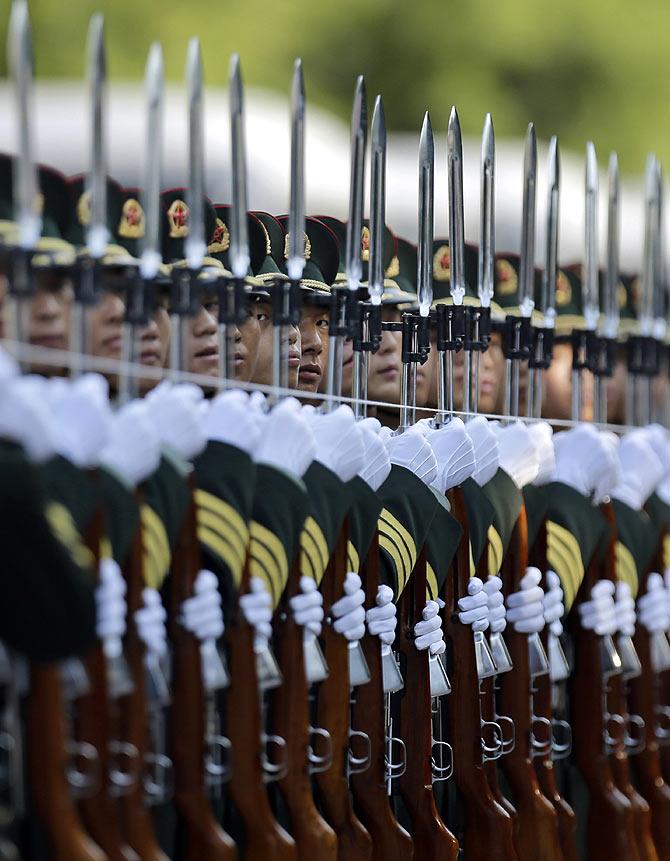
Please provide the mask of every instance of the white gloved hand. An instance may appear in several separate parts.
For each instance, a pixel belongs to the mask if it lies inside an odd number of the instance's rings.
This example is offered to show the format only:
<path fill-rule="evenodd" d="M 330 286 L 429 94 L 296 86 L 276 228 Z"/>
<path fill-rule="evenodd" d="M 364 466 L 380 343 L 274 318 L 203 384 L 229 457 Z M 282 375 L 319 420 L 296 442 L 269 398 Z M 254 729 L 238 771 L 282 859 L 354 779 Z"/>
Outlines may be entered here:
<path fill-rule="evenodd" d="M 601 468 L 594 470 L 592 481 L 593 486 L 594 504 L 598 505 L 604 501 L 610 498 L 613 490 L 621 480 L 621 467 L 618 450 L 619 446 L 619 438 L 616 434 L 606 431 L 600 431 L 600 437 L 602 452 Z"/>
<path fill-rule="evenodd" d="M 475 470 L 472 477 L 479 486 L 486 484 L 495 474 L 499 465 L 499 451 L 498 438 L 487 419 L 482 416 L 477 416 L 466 422 L 465 429 L 473 442 L 475 459 Z"/>
<path fill-rule="evenodd" d="M 272 636 L 272 598 L 263 580 L 253 575 L 250 579 L 250 591 L 239 598 L 239 603 L 247 623 L 255 629 L 255 636 L 256 642 L 268 642 Z"/>
<path fill-rule="evenodd" d="M 543 604 L 544 608 L 544 620 L 551 633 L 558 637 L 563 633 L 563 627 L 561 621 L 565 613 L 564 602 L 564 596 L 559 576 L 553 570 L 549 569 L 546 573 L 546 587 Z"/>
<path fill-rule="evenodd" d="M 448 490 L 463 483 L 475 471 L 475 457 L 474 446 L 464 424 L 460 418 L 454 417 L 448 424 L 441 428 L 428 430 L 425 437 L 432 447 L 438 466 L 438 473 L 433 485 L 440 493 L 444 493 Z"/>
<path fill-rule="evenodd" d="M 363 463 L 358 475 L 370 486 L 373 491 L 377 491 L 387 478 L 391 470 L 391 463 L 387 449 L 379 434 L 381 426 L 378 420 L 374 418 L 366 418 L 358 423 L 362 436 L 364 447 L 364 456 Z"/>
<path fill-rule="evenodd" d="M 530 435 L 535 445 L 539 464 L 538 473 L 532 483 L 536 486 L 540 486 L 546 484 L 552 480 L 554 475 L 556 462 L 553 441 L 553 428 L 546 422 L 542 421 L 529 424 L 528 429 Z"/>
<path fill-rule="evenodd" d="M 480 578 L 476 577 L 471 577 L 468 584 L 468 595 L 458 599 L 459 619 L 462 624 L 470 625 L 475 632 L 484 631 L 489 627 L 488 604 L 488 594 L 484 589 L 484 585 Z"/>
<path fill-rule="evenodd" d="M 231 445 L 244 451 L 252 457 L 261 437 L 261 423 L 258 416 L 264 417 L 264 407 L 261 413 L 252 405 L 252 396 L 261 394 L 255 391 L 250 397 L 243 390 L 236 389 L 222 392 L 213 399 L 205 418 L 204 429 L 207 439 Z M 262 404 L 266 403 L 264 397 L 261 395 Z"/>
<path fill-rule="evenodd" d="M 134 619 L 138 635 L 148 651 L 162 658 L 167 652 L 167 635 L 166 622 L 167 614 L 162 602 L 160 594 L 156 589 L 145 587 L 142 592 L 143 606 L 136 610 L 134 614 Z"/>
<path fill-rule="evenodd" d="M 668 605 L 663 578 L 656 572 L 652 572 L 647 578 L 647 590 L 638 600 L 637 605 L 639 622 L 651 633 L 661 632 L 670 630 L 670 617 L 668 611 Z"/>
<path fill-rule="evenodd" d="M 520 589 L 507 597 L 507 620 L 513 625 L 515 632 L 528 634 L 542 631 L 544 627 L 544 593 L 540 585 L 541 579 L 541 571 L 535 567 L 528 567 L 524 576 L 520 582 Z"/>
<path fill-rule="evenodd" d="M 376 599 L 376 606 L 366 611 L 366 621 L 370 635 L 377 635 L 385 647 L 390 647 L 394 641 L 397 623 L 397 609 L 393 600 L 394 594 L 392 589 L 384 584 L 379 584 Z"/>
<path fill-rule="evenodd" d="M 202 451 L 206 443 L 204 419 L 208 404 L 200 387 L 187 383 L 173 384 L 164 380 L 145 397 L 149 411 L 149 415 L 163 444 L 174 451 L 185 461 L 189 461 Z"/>
<path fill-rule="evenodd" d="M 615 468 L 616 460 L 613 455 L 612 448 L 602 436 L 598 430 L 591 425 L 582 423 L 570 430 L 555 434 L 553 438 L 556 461 L 555 480 L 572 487 L 585 496 L 589 496 L 603 481 L 603 475 Z"/>
<path fill-rule="evenodd" d="M 489 575 L 483 587 L 488 599 L 487 606 L 489 626 L 492 633 L 502 633 L 505 629 L 507 624 L 504 597 L 502 591 L 502 581 L 500 577 L 496 575 Z"/>
<path fill-rule="evenodd" d="M 625 435 L 620 442 L 618 451 L 621 468 L 621 480 L 612 491 L 612 496 L 622 501 L 635 510 L 640 510 L 663 476 L 664 466 L 654 451 L 646 436 L 636 431 Z"/>
<path fill-rule="evenodd" d="M 40 464 L 44 463 L 55 454 L 55 431 L 53 418 L 47 402 L 46 393 L 46 380 L 33 376 L 23 376 L 7 380 L 0 393 L 0 438 L 22 444 L 28 459 L 33 463 Z"/>
<path fill-rule="evenodd" d="M 539 462 L 536 447 L 527 427 L 522 423 L 518 421 L 507 426 L 495 425 L 494 430 L 498 438 L 499 454 L 499 465 L 512 479 L 519 489 L 532 482 L 537 476 L 539 468 Z"/>
<path fill-rule="evenodd" d="M 183 601 L 181 608 L 181 622 L 183 626 L 202 642 L 206 640 L 216 640 L 221 637 L 224 631 L 224 625 L 221 595 L 218 586 L 218 580 L 215 574 L 209 570 L 203 569 L 198 574 L 195 580 L 193 590 L 193 596 Z"/>
<path fill-rule="evenodd" d="M 106 558 L 100 561 L 99 572 L 99 582 L 95 590 L 96 612 L 96 632 L 98 637 L 102 642 L 104 654 L 108 658 L 116 658 L 122 654 L 122 640 L 126 630 L 126 622 L 127 604 L 125 599 L 126 589 L 126 583 L 118 565 L 113 559 Z"/>
<path fill-rule="evenodd" d="M 436 655 L 444 653 L 446 646 L 443 635 L 441 618 L 439 614 L 440 606 L 438 602 L 432 600 L 427 602 L 422 614 L 424 620 L 415 624 L 414 629 L 415 640 L 414 642 L 417 650 L 422 651 L 429 649 L 432 655 Z"/>
<path fill-rule="evenodd" d="M 79 468 L 91 468 L 98 465 L 100 454 L 108 439 L 112 420 L 112 413 L 109 402 L 108 382 L 100 374 L 85 374 L 70 384 L 62 380 L 51 381 L 52 396 L 50 400 L 54 422 L 56 450 L 59 454 Z"/>
<path fill-rule="evenodd" d="M 293 596 L 289 602 L 295 623 L 308 629 L 317 636 L 321 634 L 324 615 L 323 606 L 323 597 L 313 578 L 303 576 L 300 580 L 300 586 L 301 592 Z"/>
<path fill-rule="evenodd" d="M 431 485 L 435 480 L 438 470 L 437 461 L 431 446 L 420 432 L 414 428 L 410 428 L 402 433 L 388 438 L 386 445 L 391 463 L 408 469 L 426 484 Z"/>
<path fill-rule="evenodd" d="M 110 432 L 107 444 L 100 455 L 100 464 L 114 473 L 128 486 L 135 487 L 154 472 L 160 463 L 160 438 L 149 416 L 148 408 L 144 401 L 134 400 L 123 406 L 114 416 L 110 426 Z"/>
<path fill-rule="evenodd" d="M 597 635 L 612 635 L 616 633 L 617 627 L 617 621 L 614 598 L 615 584 L 609 580 L 600 580 L 592 587 L 589 599 L 578 606 L 581 624 L 583 628 L 594 631 Z"/>
<path fill-rule="evenodd" d="M 331 611 L 333 618 L 333 629 L 344 636 L 350 642 L 360 640 L 365 632 L 365 612 L 364 607 L 365 595 L 361 587 L 362 582 L 359 576 L 353 572 L 348 572 L 344 582 L 344 596 L 332 604 Z"/>
<path fill-rule="evenodd" d="M 670 435 L 667 429 L 656 423 L 654 423 L 638 430 L 637 432 L 643 435 L 651 446 L 663 467 L 663 474 L 659 482 L 662 482 L 670 476 Z"/>
<path fill-rule="evenodd" d="M 632 596 L 630 585 L 626 582 L 622 581 L 618 581 L 616 585 L 615 600 L 615 609 L 617 629 L 621 634 L 631 637 L 634 635 L 636 621 L 635 602 Z"/>
<path fill-rule="evenodd" d="M 314 434 L 316 445 L 315 459 L 345 482 L 349 481 L 356 476 L 364 464 L 365 446 L 362 434 L 351 408 L 347 405 L 341 405 L 332 412 L 324 414 L 312 409 L 303 411 Z"/>
<path fill-rule="evenodd" d="M 316 443 L 313 432 L 305 415 L 301 414 L 301 404 L 294 398 L 285 398 L 271 410 L 261 428 L 262 436 L 255 453 L 255 461 L 284 469 L 301 478 L 315 457 Z"/>

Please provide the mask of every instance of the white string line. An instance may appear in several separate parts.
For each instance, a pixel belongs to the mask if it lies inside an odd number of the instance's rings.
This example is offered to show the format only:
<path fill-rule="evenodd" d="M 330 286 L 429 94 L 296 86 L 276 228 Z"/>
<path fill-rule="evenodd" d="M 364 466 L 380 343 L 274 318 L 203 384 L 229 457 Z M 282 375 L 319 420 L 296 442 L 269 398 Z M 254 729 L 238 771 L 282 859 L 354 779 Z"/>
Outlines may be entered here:
<path fill-rule="evenodd" d="M 258 391 L 268 396 L 291 396 L 302 399 L 317 400 L 324 403 L 349 404 L 352 408 L 356 402 L 353 398 L 345 396 L 336 397 L 325 393 L 313 393 L 298 389 L 276 387 L 269 385 L 225 379 L 218 377 L 145 365 L 138 363 L 47 347 L 37 346 L 11 340 L 2 339 L 2 347 L 24 365 L 32 363 L 39 365 L 60 368 L 64 367 L 140 379 L 167 380 L 192 383 L 202 388 L 219 390 L 240 389 L 250 392 Z M 547 422 L 556 427 L 571 428 L 584 423 L 568 419 L 538 418 L 479 412 L 478 414 L 488 419 L 509 422 L 520 420 L 526 423 Z M 590 422 L 597 428 L 623 434 L 633 430 L 635 426 Z M 366 406 L 399 412 L 400 404 L 367 399 Z M 424 417 L 437 415 L 438 409 L 417 406 L 416 411 Z M 450 414 L 466 421 L 474 414 L 455 410 Z"/>

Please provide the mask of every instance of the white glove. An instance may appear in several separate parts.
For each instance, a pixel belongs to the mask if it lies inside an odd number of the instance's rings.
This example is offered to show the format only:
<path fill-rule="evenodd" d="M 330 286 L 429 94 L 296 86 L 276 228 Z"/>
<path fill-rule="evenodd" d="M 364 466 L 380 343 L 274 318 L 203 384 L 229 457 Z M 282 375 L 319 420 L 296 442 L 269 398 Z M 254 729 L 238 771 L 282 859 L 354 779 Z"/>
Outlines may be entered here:
<path fill-rule="evenodd" d="M 489 626 L 492 633 L 502 633 L 505 629 L 507 624 L 504 597 L 502 593 L 502 581 L 500 577 L 496 575 L 489 575 L 483 587 L 488 599 L 487 606 Z"/>
<path fill-rule="evenodd" d="M 215 691 L 225 685 L 226 674 L 217 647 L 217 641 L 224 633 L 224 622 L 222 608 L 222 601 L 218 586 L 218 579 L 213 572 L 203 569 L 198 574 L 194 583 L 194 595 L 181 604 L 181 624 L 195 636 L 200 642 L 201 666 L 204 685 L 207 691 Z"/>
<path fill-rule="evenodd" d="M 612 447 L 592 425 L 581 424 L 570 430 L 555 434 L 553 438 L 556 463 L 555 480 L 572 487 L 585 496 L 589 496 L 604 480 L 604 474 L 615 468 L 616 460 L 613 455 Z"/>
<path fill-rule="evenodd" d="M 366 620 L 369 633 L 378 636 L 384 646 L 390 647 L 395 639 L 397 620 L 397 609 L 393 600 L 394 594 L 392 589 L 384 584 L 379 584 L 376 599 L 376 606 L 366 611 Z"/>
<path fill-rule="evenodd" d="M 332 412 L 324 414 L 312 409 L 308 411 L 302 409 L 314 434 L 316 445 L 315 459 L 339 477 L 341 481 L 346 482 L 356 476 L 364 464 L 365 448 L 363 437 L 353 412 L 348 405 L 341 405 Z"/>
<path fill-rule="evenodd" d="M 554 570 L 549 569 L 546 573 L 546 589 L 543 602 L 544 610 L 544 620 L 552 634 L 558 637 L 563 633 L 563 627 L 561 621 L 565 613 L 564 602 L 564 597 L 560 579 Z"/>
<path fill-rule="evenodd" d="M 636 432 L 643 434 L 648 442 L 663 465 L 663 475 L 659 481 L 663 481 L 670 476 L 670 435 L 666 429 L 658 424 L 652 424 L 640 429 Z"/>
<path fill-rule="evenodd" d="M 654 572 L 648 575 L 646 592 L 638 600 L 637 605 L 639 622 L 651 633 L 667 631 L 670 629 L 670 620 L 668 612 L 668 606 L 663 579 L 660 574 Z"/>
<path fill-rule="evenodd" d="M 317 636 L 321 634 L 324 615 L 323 606 L 323 597 L 313 578 L 303 576 L 300 580 L 300 586 L 301 592 L 293 596 L 289 601 L 295 623 L 309 630 Z"/>
<path fill-rule="evenodd" d="M 138 635 L 148 651 L 159 657 L 165 656 L 167 652 L 167 636 L 166 621 L 167 615 L 159 593 L 156 589 L 145 587 L 142 592 L 143 606 L 135 611 L 134 619 Z"/>
<path fill-rule="evenodd" d="M 621 480 L 621 467 L 618 450 L 619 446 L 619 438 L 616 434 L 606 431 L 600 431 L 600 438 L 602 449 L 602 459 L 600 469 L 595 469 L 592 481 L 594 498 L 594 504 L 598 505 L 611 497 L 613 490 Z"/>
<path fill-rule="evenodd" d="M 55 431 L 53 417 L 48 407 L 46 395 L 46 380 L 33 376 L 23 376 L 8 380 L 0 392 L 0 438 L 18 443 L 22 445 L 29 460 L 33 463 L 40 464 L 45 462 L 55 454 Z"/>
<path fill-rule="evenodd" d="M 250 592 L 240 597 L 239 603 L 247 623 L 255 629 L 255 638 L 257 643 L 268 642 L 272 636 L 272 598 L 263 580 L 253 575 L 250 579 Z"/>
<path fill-rule="evenodd" d="M 299 477 L 303 475 L 314 459 L 316 448 L 316 443 L 313 432 L 309 425 L 306 416 L 302 414 L 300 402 L 293 398 L 285 398 L 270 411 L 261 427 L 262 436 L 255 453 L 255 458 L 258 463 L 264 463 L 282 468 Z"/>
<path fill-rule="evenodd" d="M 422 613 L 423 621 L 416 623 L 414 627 L 415 643 L 417 650 L 422 651 L 429 649 L 431 654 L 435 655 L 444 653 L 446 646 L 443 635 L 441 617 L 439 616 L 440 604 L 435 601 L 428 601 Z"/>
<path fill-rule="evenodd" d="M 507 597 L 507 620 L 513 625 L 515 632 L 528 634 L 540 632 L 544 627 L 544 593 L 540 585 L 541 579 L 541 571 L 535 567 L 528 567 L 524 576 L 520 582 L 520 589 Z"/>
<path fill-rule="evenodd" d="M 479 486 L 486 484 L 495 474 L 499 465 L 499 450 L 498 439 L 488 420 L 481 416 L 477 416 L 466 422 L 465 429 L 473 442 L 475 459 L 475 470 L 472 477 Z"/>
<path fill-rule="evenodd" d="M 512 479 L 519 489 L 532 482 L 537 476 L 539 468 L 539 462 L 536 447 L 527 427 L 522 422 L 516 422 L 507 426 L 495 425 L 494 430 L 498 438 L 499 452 L 499 465 Z"/>
<path fill-rule="evenodd" d="M 358 423 L 362 436 L 364 447 L 364 456 L 363 463 L 358 475 L 370 486 L 373 491 L 377 491 L 387 478 L 391 470 L 391 463 L 387 449 L 379 434 L 380 424 L 376 418 L 367 418 Z"/>
<path fill-rule="evenodd" d="M 528 430 L 535 446 L 539 465 L 537 476 L 532 483 L 537 486 L 545 485 L 552 480 L 554 475 L 556 462 L 553 441 L 553 429 L 546 421 L 529 423 Z"/>
<path fill-rule="evenodd" d="M 616 585 L 615 600 L 615 609 L 617 629 L 621 634 L 631 637 L 634 635 L 636 621 L 635 602 L 632 596 L 630 587 L 628 583 L 623 581 L 618 581 Z"/>
<path fill-rule="evenodd" d="M 113 559 L 106 558 L 100 561 L 99 572 L 99 582 L 95 590 L 96 612 L 96 632 L 98 637 L 102 642 L 104 654 L 108 658 L 116 658 L 122 654 L 122 640 L 126 630 L 126 622 L 127 604 L 125 599 L 126 589 L 126 583 L 118 565 Z"/>
<path fill-rule="evenodd" d="M 480 578 L 476 577 L 471 577 L 468 584 L 468 595 L 458 599 L 459 619 L 462 624 L 471 625 L 473 631 L 484 631 L 489 627 L 488 606 L 488 595 Z"/>
<path fill-rule="evenodd" d="M 100 464 L 114 473 L 128 486 L 135 487 L 154 472 L 160 463 L 160 439 L 150 418 L 148 408 L 144 401 L 136 400 L 123 406 L 114 416 L 110 426 L 110 432 L 107 444 L 100 454 Z"/>
<path fill-rule="evenodd" d="M 333 628 L 336 632 L 341 634 L 350 642 L 360 640 L 365 632 L 365 612 L 364 607 L 365 595 L 361 587 L 362 582 L 359 576 L 353 572 L 347 572 L 344 584 L 344 596 L 332 604 L 331 612 L 334 619 Z"/>
<path fill-rule="evenodd" d="M 426 484 L 430 485 L 434 482 L 437 475 L 438 467 L 436 458 L 431 446 L 424 438 L 420 431 L 411 428 L 402 433 L 388 438 L 387 447 L 391 463 L 404 467 L 413 473 Z"/>
<path fill-rule="evenodd" d="M 634 431 L 623 437 L 619 445 L 619 458 L 621 465 L 621 479 L 612 492 L 613 497 L 621 500 L 635 510 L 640 510 L 663 476 L 664 466 L 644 434 Z"/>
<path fill-rule="evenodd" d="M 252 457 L 261 437 L 261 424 L 259 420 L 260 415 L 264 416 L 264 412 L 258 412 L 252 403 L 252 397 L 261 393 L 254 392 L 250 398 L 243 390 L 236 389 L 222 392 L 213 399 L 205 418 L 204 429 L 207 439 L 231 445 L 244 451 Z M 264 404 L 265 399 L 261 396 Z"/>
<path fill-rule="evenodd" d="M 174 451 L 185 461 L 189 461 L 202 451 L 206 443 L 204 416 L 208 406 L 200 387 L 187 383 L 173 384 L 164 380 L 145 397 L 151 419 L 162 443 Z"/>
<path fill-rule="evenodd" d="M 112 413 L 109 403 L 109 393 L 107 381 L 100 374 L 85 374 L 73 382 L 62 384 L 66 381 L 51 381 L 50 386 L 54 395 L 50 399 L 54 422 L 56 450 L 62 456 L 78 467 L 83 469 L 97 466 L 101 452 L 108 440 L 112 418 Z"/>
<path fill-rule="evenodd" d="M 462 483 L 475 472 L 475 457 L 474 446 L 470 437 L 466 431 L 465 426 L 460 418 L 454 417 L 449 423 L 442 428 L 428 431 L 425 438 L 430 443 L 436 458 L 438 466 L 438 474 L 433 485 L 440 493 L 444 493 L 448 490 Z"/>
<path fill-rule="evenodd" d="M 615 584 L 608 580 L 599 580 L 592 588 L 589 600 L 581 604 L 578 608 L 582 627 L 593 631 L 599 635 L 612 635 L 616 633 L 617 627 L 617 620 L 614 600 Z"/>

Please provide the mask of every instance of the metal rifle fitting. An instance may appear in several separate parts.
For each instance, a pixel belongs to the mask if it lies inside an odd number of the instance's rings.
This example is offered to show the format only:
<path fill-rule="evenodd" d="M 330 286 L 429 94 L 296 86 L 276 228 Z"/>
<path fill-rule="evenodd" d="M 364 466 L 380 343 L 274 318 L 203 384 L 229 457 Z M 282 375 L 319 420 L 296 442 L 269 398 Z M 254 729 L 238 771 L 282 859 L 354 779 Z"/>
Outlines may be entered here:
<path fill-rule="evenodd" d="M 531 340 L 528 358 L 529 369 L 547 370 L 550 366 L 553 356 L 554 339 L 555 331 L 553 328 L 537 327 L 532 327 Z"/>
<path fill-rule="evenodd" d="M 436 349 L 440 352 L 450 351 L 459 352 L 464 346 L 466 337 L 465 306 L 459 306 L 440 304 L 435 308 L 435 314 L 437 333 Z"/>
<path fill-rule="evenodd" d="M 529 317 L 506 315 L 503 331 L 503 351 L 505 359 L 520 361 L 529 359 L 533 342 L 531 322 Z"/>
<path fill-rule="evenodd" d="M 471 351 L 482 352 L 487 350 L 490 338 L 491 326 L 490 307 L 474 306 L 462 306 L 464 311 L 464 337 L 463 346 L 466 351 Z"/>

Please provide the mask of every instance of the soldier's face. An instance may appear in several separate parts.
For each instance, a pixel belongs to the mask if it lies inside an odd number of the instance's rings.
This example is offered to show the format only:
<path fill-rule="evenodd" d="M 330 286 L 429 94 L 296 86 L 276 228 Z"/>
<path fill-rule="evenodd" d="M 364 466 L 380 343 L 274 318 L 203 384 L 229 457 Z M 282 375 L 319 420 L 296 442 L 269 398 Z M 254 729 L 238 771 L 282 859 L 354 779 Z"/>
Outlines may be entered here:
<path fill-rule="evenodd" d="M 29 301 L 27 309 L 27 341 L 32 345 L 62 350 L 67 350 L 69 343 L 70 315 L 73 296 L 73 288 L 70 279 L 51 273 L 44 272 L 39 274 L 36 293 Z M 29 367 L 32 372 L 49 376 L 66 374 L 66 368 L 34 363 Z"/>
<path fill-rule="evenodd" d="M 270 302 L 259 302 L 255 307 L 260 329 L 256 366 L 251 379 L 252 382 L 265 385 L 272 385 L 273 379 L 273 340 L 272 307 Z M 289 380 L 289 388 L 297 388 L 300 362 L 300 333 L 297 327 L 290 326 L 288 330 Z"/>
<path fill-rule="evenodd" d="M 245 382 L 251 380 L 257 363 L 259 342 L 261 332 L 255 304 L 248 306 L 245 322 L 235 331 L 235 379 Z"/>
<path fill-rule="evenodd" d="M 401 359 L 401 332 L 383 331 L 379 350 L 374 354 L 370 354 L 368 376 L 368 396 L 370 400 L 379 401 L 396 404 L 400 403 Z M 397 309 L 386 307 L 382 313 L 383 320 L 387 322 L 399 322 L 402 314 Z"/>
<path fill-rule="evenodd" d="M 165 302 L 159 302 L 148 325 L 139 331 L 139 360 L 141 364 L 154 368 L 165 368 L 167 363 L 170 335 L 170 320 Z M 139 385 L 140 393 L 144 394 L 156 386 L 160 380 L 152 377 L 141 378 Z"/>
<path fill-rule="evenodd" d="M 125 303 L 119 294 L 109 291 L 105 291 L 98 302 L 88 313 L 89 351 L 92 356 L 120 360 L 122 345 L 122 324 L 125 312 Z"/>
<path fill-rule="evenodd" d="M 483 413 L 490 413 L 501 412 L 498 408 L 500 396 L 503 390 L 505 361 L 502 348 L 501 336 L 497 333 L 493 333 L 490 338 L 489 345 L 486 351 L 479 354 L 479 379 L 478 410 Z"/>
<path fill-rule="evenodd" d="M 213 377 L 218 376 L 219 364 L 218 333 L 218 301 L 215 294 L 203 294 L 201 306 L 197 314 L 189 319 L 187 341 L 185 346 L 187 359 L 187 365 L 186 370 L 191 373 Z"/>
<path fill-rule="evenodd" d="M 553 357 L 550 367 L 545 371 L 543 393 L 543 416 L 549 419 L 571 419 L 572 387 L 572 348 L 570 344 L 560 343 L 554 346 Z M 582 372 L 582 410 L 580 419 L 588 421 L 593 419 L 593 381 L 590 373 Z"/>
<path fill-rule="evenodd" d="M 301 313 L 300 326 L 301 359 L 299 369 L 298 388 L 302 391 L 314 393 L 318 391 L 326 373 L 328 357 L 328 343 L 329 309 L 305 305 Z"/>

